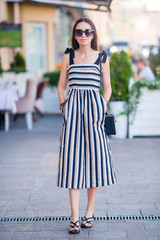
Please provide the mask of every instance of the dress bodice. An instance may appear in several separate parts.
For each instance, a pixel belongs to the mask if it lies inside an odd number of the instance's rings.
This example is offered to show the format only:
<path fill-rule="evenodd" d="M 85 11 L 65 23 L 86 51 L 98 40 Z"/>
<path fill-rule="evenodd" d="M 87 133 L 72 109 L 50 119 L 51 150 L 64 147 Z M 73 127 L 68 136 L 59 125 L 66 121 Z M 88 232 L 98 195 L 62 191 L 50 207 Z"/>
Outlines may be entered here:
<path fill-rule="evenodd" d="M 107 57 L 107 53 L 104 51 L 100 52 L 96 61 L 94 62 L 96 63 L 86 64 L 75 64 L 73 59 L 75 55 L 74 52 L 73 48 L 67 48 L 65 52 L 66 53 L 70 53 L 70 64 L 68 68 L 67 68 L 69 87 L 70 89 L 73 88 L 93 89 L 97 91 L 99 91 L 100 84 L 100 80 L 101 72 L 99 64 L 102 57 L 102 62 L 105 62 Z"/>
<path fill-rule="evenodd" d="M 102 57 L 102 62 L 105 62 L 107 58 L 107 52 L 103 50 L 104 51 L 101 51 L 98 55 L 98 57 L 94 64 L 100 65 L 99 64 Z M 75 53 L 73 48 L 69 48 L 67 47 L 64 53 L 67 54 L 65 53 L 70 53 L 70 65 L 73 64 L 74 64 L 74 62 L 73 58 L 75 58 Z"/>

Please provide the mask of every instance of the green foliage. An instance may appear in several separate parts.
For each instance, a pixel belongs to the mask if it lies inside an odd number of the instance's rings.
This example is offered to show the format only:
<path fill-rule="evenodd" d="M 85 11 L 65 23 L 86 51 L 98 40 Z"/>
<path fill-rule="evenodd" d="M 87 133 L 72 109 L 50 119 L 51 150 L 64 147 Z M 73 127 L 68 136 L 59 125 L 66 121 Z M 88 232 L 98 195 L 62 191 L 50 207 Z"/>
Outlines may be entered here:
<path fill-rule="evenodd" d="M 150 65 L 152 70 L 156 77 L 157 76 L 157 72 L 156 69 L 159 64 L 160 66 L 160 47 L 158 50 L 158 54 L 156 55 L 154 55 L 151 51 L 149 55 L 149 59 Z"/>
<path fill-rule="evenodd" d="M 153 90 L 160 89 L 160 78 L 158 78 L 154 81 L 151 81 L 153 82 L 143 79 L 135 79 L 135 81 L 131 87 L 131 89 L 129 91 L 129 99 L 127 103 L 126 101 L 125 107 L 125 111 L 120 114 L 121 115 L 125 114 L 128 115 L 132 114 L 132 119 L 130 120 L 130 124 L 133 124 L 136 114 L 136 113 L 138 106 L 140 98 L 140 97 L 142 94 L 141 88 L 146 87 L 151 90 Z"/>
<path fill-rule="evenodd" d="M 43 77 L 49 77 L 50 81 L 49 80 L 49 85 L 54 87 L 55 85 L 55 87 L 58 86 L 59 79 L 61 70 L 59 69 L 57 70 L 56 70 L 52 72 L 47 72 L 43 74 Z"/>
<path fill-rule="evenodd" d="M 125 51 L 121 51 L 120 53 L 116 52 L 112 54 L 110 64 L 110 69 L 111 83 L 112 91 L 111 100 L 126 101 L 128 100 L 129 96 L 128 90 L 129 78 L 133 76 L 133 72 L 131 66 L 131 64 L 129 60 L 129 57 Z"/>
<path fill-rule="evenodd" d="M 20 52 L 17 52 L 15 56 L 14 55 L 14 60 L 13 65 L 10 69 L 9 71 L 13 71 L 17 73 L 20 72 L 24 72 L 26 71 L 26 67 L 25 60 L 23 56 Z"/>
<path fill-rule="evenodd" d="M 156 74 L 157 78 L 159 78 L 160 80 L 160 66 L 159 64 L 156 68 Z"/>
<path fill-rule="evenodd" d="M 0 76 L 3 72 L 3 70 L 1 62 L 1 57 L 0 59 Z"/>

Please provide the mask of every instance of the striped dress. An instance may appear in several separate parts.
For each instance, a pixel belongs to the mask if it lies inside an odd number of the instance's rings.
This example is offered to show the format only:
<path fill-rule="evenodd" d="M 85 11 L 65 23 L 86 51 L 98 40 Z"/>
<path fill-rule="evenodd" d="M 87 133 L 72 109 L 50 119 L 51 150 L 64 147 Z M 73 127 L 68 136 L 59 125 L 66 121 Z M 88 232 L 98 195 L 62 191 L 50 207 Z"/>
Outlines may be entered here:
<path fill-rule="evenodd" d="M 99 93 L 100 81 L 100 71 L 99 62 L 103 56 L 102 62 L 106 62 L 107 55 L 105 51 L 102 51 L 101 58 L 100 55 L 94 64 L 74 64 L 73 57 L 74 59 L 74 52 L 73 48 L 67 48 L 65 52 L 70 54 L 70 64 L 67 69 L 68 77 L 69 90 L 63 105 L 62 112 L 63 121 L 62 124 L 62 128 L 59 140 L 59 158 L 57 170 L 57 187 L 75 189 L 90 188 L 110 185 L 115 183 L 117 181 L 112 160 L 112 154 L 108 136 L 105 133 L 104 126 L 106 103 L 105 98 Z"/>

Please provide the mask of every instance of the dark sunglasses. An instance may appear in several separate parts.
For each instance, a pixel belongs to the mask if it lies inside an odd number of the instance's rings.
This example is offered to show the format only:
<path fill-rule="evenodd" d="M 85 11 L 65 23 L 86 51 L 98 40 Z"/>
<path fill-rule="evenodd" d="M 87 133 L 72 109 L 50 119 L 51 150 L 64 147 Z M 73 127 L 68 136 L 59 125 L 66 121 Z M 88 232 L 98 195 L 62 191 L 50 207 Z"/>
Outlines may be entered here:
<path fill-rule="evenodd" d="M 84 32 L 87 37 L 91 36 L 94 31 L 93 29 L 85 29 L 85 31 L 84 31 L 80 29 L 76 29 L 75 31 L 75 35 L 79 37 L 83 35 Z"/>

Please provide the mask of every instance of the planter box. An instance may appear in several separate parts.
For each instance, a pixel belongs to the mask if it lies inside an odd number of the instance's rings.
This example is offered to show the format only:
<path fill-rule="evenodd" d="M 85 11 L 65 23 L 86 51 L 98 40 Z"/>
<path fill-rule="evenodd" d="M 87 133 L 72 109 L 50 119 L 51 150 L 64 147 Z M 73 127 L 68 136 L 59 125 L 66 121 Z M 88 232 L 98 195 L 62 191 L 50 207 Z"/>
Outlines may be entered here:
<path fill-rule="evenodd" d="M 61 115 L 61 112 L 59 108 L 60 106 L 59 102 L 58 91 L 57 87 L 53 87 L 47 86 L 44 90 L 43 95 L 42 93 L 42 97 L 44 104 L 44 113 L 60 113 Z M 67 85 L 66 96 L 67 94 L 69 89 L 69 85 Z"/>
<path fill-rule="evenodd" d="M 135 118 L 133 124 L 129 124 L 129 138 L 131 138 L 134 136 L 160 136 L 160 90 L 150 90 L 146 87 L 145 87 L 141 89 L 142 93 L 141 98 L 140 96 L 139 103 L 137 109 Z M 129 116 L 129 121 L 130 123 L 133 116 L 132 116 L 133 115 Z"/>
<path fill-rule="evenodd" d="M 42 96 L 44 104 L 44 113 L 60 113 L 59 104 L 58 92 L 57 87 L 53 87 L 47 86 L 44 90 Z"/>

